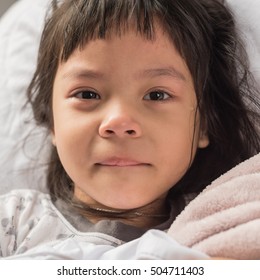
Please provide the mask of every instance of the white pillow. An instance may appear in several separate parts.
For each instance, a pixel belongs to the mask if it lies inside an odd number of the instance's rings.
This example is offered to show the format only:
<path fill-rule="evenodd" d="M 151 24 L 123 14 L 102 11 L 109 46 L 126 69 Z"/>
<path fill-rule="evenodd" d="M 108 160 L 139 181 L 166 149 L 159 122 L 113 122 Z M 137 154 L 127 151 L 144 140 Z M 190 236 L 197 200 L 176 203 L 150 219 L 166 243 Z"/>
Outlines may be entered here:
<path fill-rule="evenodd" d="M 0 177 L 0 194 L 15 188 L 36 188 L 46 192 L 45 172 L 46 168 L 45 162 L 50 141 L 45 142 L 45 131 L 41 128 L 37 128 L 33 121 L 31 108 L 28 106 L 24 107 L 26 100 L 26 89 L 29 83 L 35 68 L 38 48 L 41 33 L 47 8 L 49 5 L 50 0 L 20 0 L 1 18 L 0 23 L 0 129 L 0 164 L 1 168 Z M 226 0 L 233 10 L 242 34 L 246 41 L 251 63 L 251 68 L 260 86 L 260 0 Z M 26 143 L 24 147 L 24 140 L 30 132 L 33 132 Z"/>
<path fill-rule="evenodd" d="M 256 79 L 257 85 L 260 91 L 260 0 L 226 0 L 232 11 L 235 17 L 236 22 L 240 32 L 241 32 L 241 36 L 245 43 L 246 48 L 249 56 L 250 62 L 250 67 L 255 79 Z"/>
<path fill-rule="evenodd" d="M 45 138 L 43 135 L 44 130 L 36 127 L 34 123 L 30 106 L 25 106 L 26 100 L 26 89 L 32 77 L 35 68 L 40 37 L 49 0 L 21 0 L 14 4 L 0 20 L 0 122 L 0 164 L 1 168 L 0 177 L 0 194 L 14 188 L 37 188 L 45 191 L 45 165 L 42 165 L 46 159 L 46 150 L 49 145 L 42 145 Z M 24 139 L 28 137 L 27 145 L 24 145 Z"/>

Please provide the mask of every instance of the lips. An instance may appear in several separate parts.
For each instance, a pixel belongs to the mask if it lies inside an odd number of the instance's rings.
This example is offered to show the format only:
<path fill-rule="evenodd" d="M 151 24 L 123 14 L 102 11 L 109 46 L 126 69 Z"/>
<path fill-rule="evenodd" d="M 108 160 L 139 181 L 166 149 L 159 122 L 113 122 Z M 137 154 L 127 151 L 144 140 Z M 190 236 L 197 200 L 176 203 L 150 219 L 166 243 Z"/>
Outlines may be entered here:
<path fill-rule="evenodd" d="M 101 161 L 96 164 L 102 166 L 115 167 L 129 167 L 142 166 L 149 165 L 148 163 L 140 162 L 140 161 L 127 158 L 111 157 L 113 158 L 108 158 Z"/>

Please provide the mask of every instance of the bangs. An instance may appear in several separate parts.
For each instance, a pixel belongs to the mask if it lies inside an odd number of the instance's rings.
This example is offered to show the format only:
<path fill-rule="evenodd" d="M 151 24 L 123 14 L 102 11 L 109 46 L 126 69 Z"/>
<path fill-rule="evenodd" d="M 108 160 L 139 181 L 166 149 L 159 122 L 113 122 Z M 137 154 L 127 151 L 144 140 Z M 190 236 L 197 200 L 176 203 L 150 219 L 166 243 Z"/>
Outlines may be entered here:
<path fill-rule="evenodd" d="M 225 43 L 218 40 L 218 36 L 223 37 L 220 26 L 217 30 L 212 30 L 216 20 L 218 25 L 223 23 L 223 30 L 228 23 L 226 20 L 230 21 L 230 17 L 223 14 L 222 8 L 217 1 L 201 0 L 129 0 L 62 0 L 54 10 L 46 24 L 43 32 L 39 59 L 41 59 L 47 72 L 52 71 L 56 73 L 59 62 L 66 62 L 73 52 L 77 49 L 83 49 L 88 42 L 92 40 L 109 38 L 109 36 L 115 35 L 120 37 L 130 30 L 148 40 L 156 40 L 156 34 L 159 25 L 160 28 L 173 44 L 179 54 L 185 61 L 193 78 L 196 91 L 200 96 L 205 88 L 210 70 L 209 69 L 212 60 L 214 49 L 222 49 L 221 43 Z M 217 33 L 219 28 L 220 34 Z"/>
<path fill-rule="evenodd" d="M 61 61 L 66 61 L 76 48 L 82 48 L 85 44 L 91 40 L 108 38 L 111 34 L 122 35 L 129 30 L 129 28 L 149 40 L 153 40 L 155 36 L 154 25 L 154 20 L 158 21 L 158 18 L 163 18 L 164 11 L 161 11 L 156 1 L 134 0 L 92 0 L 88 1 L 82 0 L 73 0 L 73 5 L 67 1 L 59 8 L 60 17 L 61 15 L 59 33 L 63 35 L 59 43 L 59 44 L 63 46 L 62 51 L 60 54 Z M 62 13 L 63 9 L 66 13 Z"/>

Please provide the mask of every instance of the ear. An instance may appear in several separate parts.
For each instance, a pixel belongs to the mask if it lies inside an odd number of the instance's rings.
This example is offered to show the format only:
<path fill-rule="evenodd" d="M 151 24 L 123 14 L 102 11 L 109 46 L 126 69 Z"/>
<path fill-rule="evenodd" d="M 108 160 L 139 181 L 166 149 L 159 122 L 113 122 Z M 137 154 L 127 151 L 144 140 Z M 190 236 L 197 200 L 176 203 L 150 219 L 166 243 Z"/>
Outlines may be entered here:
<path fill-rule="evenodd" d="M 53 145 L 56 146 L 56 139 L 55 135 L 54 130 L 51 130 L 51 140 Z"/>
<path fill-rule="evenodd" d="M 206 131 L 200 131 L 199 139 L 198 143 L 198 147 L 201 148 L 206 148 L 209 144 L 209 140 L 208 135 Z"/>

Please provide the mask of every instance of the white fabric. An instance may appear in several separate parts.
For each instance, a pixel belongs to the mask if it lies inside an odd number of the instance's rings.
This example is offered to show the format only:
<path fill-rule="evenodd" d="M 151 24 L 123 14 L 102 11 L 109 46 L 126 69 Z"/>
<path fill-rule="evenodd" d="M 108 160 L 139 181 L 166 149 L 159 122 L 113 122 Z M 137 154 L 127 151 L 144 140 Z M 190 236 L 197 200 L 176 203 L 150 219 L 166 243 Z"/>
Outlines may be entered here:
<path fill-rule="evenodd" d="M 46 166 L 40 165 L 46 161 L 46 152 L 47 146 L 43 144 L 44 139 L 43 134 L 44 130 L 36 127 L 33 121 L 31 107 L 26 105 L 26 90 L 35 69 L 40 36 L 49 0 L 20 0 L 0 19 L 0 120 L 0 164 L 1 168 L 0 177 L 1 184 L 0 189 L 0 193 L 4 193 L 14 188 L 31 188 L 37 186 L 38 189 L 44 190 L 45 186 L 44 171 Z M 24 146 L 25 137 L 29 138 Z"/>
<path fill-rule="evenodd" d="M 249 55 L 251 72 L 252 72 L 257 83 L 257 87 L 258 87 L 260 91 L 260 0 L 225 0 L 230 7 L 235 17 L 235 20 L 237 24 L 240 36 L 241 36 L 245 44 L 248 55 Z"/>
<path fill-rule="evenodd" d="M 130 242 L 123 244 L 123 242 L 111 236 L 98 232 L 88 233 L 80 232 L 73 227 L 52 204 L 49 195 L 31 190 L 15 190 L 7 194 L 0 196 L 0 257 L 10 259 L 116 259 L 120 260 L 127 259 L 208 259 L 207 255 L 180 245 L 170 237 L 165 232 L 156 230 L 149 230 L 140 238 Z"/>

